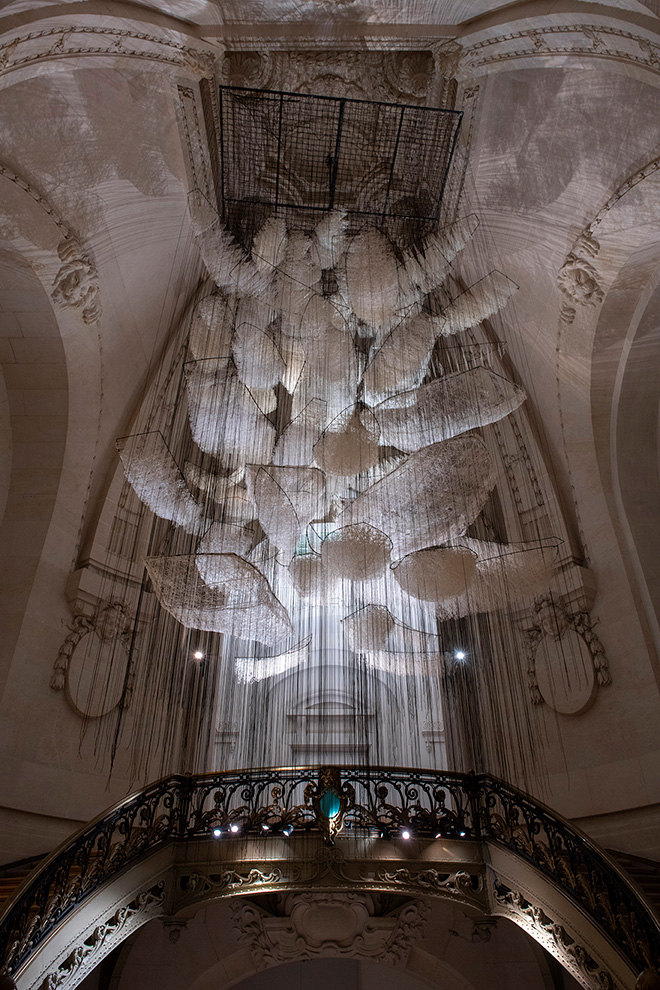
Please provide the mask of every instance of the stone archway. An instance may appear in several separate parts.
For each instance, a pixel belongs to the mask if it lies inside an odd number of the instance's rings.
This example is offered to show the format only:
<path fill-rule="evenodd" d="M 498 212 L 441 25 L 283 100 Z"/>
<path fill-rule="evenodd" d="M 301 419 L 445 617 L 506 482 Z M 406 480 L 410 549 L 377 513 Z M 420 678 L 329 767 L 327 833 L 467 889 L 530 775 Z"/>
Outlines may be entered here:
<path fill-rule="evenodd" d="M 660 492 L 658 477 L 658 411 L 660 400 L 660 383 L 657 372 L 660 361 L 660 245 L 652 243 L 638 250 L 627 260 L 606 296 L 599 321 L 593 356 L 592 408 L 595 436 L 600 457 L 601 474 L 625 557 L 631 560 L 638 597 L 657 648 L 660 643 L 660 617 L 657 610 L 660 597 L 660 571 L 657 564 L 660 548 L 657 526 L 657 508 Z"/>

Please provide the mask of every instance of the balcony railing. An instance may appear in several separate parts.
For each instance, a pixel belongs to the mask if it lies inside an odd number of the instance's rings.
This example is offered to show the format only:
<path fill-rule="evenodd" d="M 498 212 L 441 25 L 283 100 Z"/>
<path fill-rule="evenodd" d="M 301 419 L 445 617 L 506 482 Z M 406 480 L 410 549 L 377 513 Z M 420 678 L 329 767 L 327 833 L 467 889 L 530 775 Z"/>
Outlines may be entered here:
<path fill-rule="evenodd" d="M 660 956 L 660 926 L 653 913 L 615 864 L 591 841 L 562 818 L 523 793 L 492 776 L 404 769 L 327 767 L 233 771 L 191 776 L 173 774 L 123 801 L 88 825 L 40 865 L 21 887 L 0 918 L 0 956 L 4 973 L 14 974 L 59 922 L 98 888 L 142 857 L 170 842 L 226 837 L 275 836 L 319 832 L 331 843 L 339 830 L 349 834 L 372 832 L 385 839 L 408 832 L 417 839 L 488 840 L 508 848 L 561 888 L 598 926 L 638 973 L 656 966 Z"/>

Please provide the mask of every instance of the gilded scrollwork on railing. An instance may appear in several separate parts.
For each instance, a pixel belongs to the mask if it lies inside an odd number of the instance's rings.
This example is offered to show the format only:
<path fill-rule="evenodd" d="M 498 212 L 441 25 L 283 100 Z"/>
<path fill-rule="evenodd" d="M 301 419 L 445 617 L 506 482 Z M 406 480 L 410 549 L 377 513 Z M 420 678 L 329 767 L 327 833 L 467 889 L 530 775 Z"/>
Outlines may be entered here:
<path fill-rule="evenodd" d="M 626 955 L 637 971 L 655 967 L 660 956 L 660 927 L 614 865 L 588 839 L 550 811 L 501 781 L 482 775 L 479 779 L 479 825 L 482 837 L 494 839 L 531 863 L 571 897 Z"/>
<path fill-rule="evenodd" d="M 531 864 L 571 898 L 637 971 L 653 970 L 660 955 L 660 924 L 620 871 L 589 840 L 549 810 L 503 782 L 489 776 L 404 769 L 327 767 L 235 771 L 167 777 L 124 801 L 87 826 L 39 867 L 7 906 L 0 919 L 0 970 L 13 975 L 65 917 L 102 885 L 143 857 L 170 842 L 278 837 L 317 832 L 330 843 L 317 860 L 307 863 L 279 859 L 260 869 L 237 861 L 204 875 L 193 872 L 181 878 L 181 898 L 192 903 L 210 892 L 220 895 L 240 891 L 302 889 L 329 880 L 333 889 L 398 890 L 416 896 L 448 896 L 487 912 L 487 895 L 483 881 L 483 861 L 468 869 L 457 864 L 452 871 L 434 860 L 401 866 L 388 861 L 346 857 L 346 843 L 366 835 L 428 843 L 437 839 L 497 842 Z M 331 844 L 341 828 L 342 848 Z"/>

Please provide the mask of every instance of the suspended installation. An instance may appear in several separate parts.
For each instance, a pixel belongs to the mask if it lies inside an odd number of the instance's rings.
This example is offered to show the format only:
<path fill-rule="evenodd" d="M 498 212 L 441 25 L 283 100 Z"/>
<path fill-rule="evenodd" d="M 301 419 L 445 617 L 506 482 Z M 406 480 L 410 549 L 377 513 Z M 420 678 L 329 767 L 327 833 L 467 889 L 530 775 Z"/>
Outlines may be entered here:
<path fill-rule="evenodd" d="M 456 264 L 479 224 L 473 215 L 437 224 L 444 175 L 434 176 L 436 204 L 428 199 L 428 174 L 396 156 L 422 142 L 419 107 L 409 123 L 400 107 L 388 107 L 392 123 L 389 158 L 382 146 L 384 110 L 378 109 L 369 152 L 383 181 L 360 186 L 366 160 L 355 153 L 359 120 L 351 101 L 338 101 L 331 114 L 312 111 L 329 125 L 318 148 L 300 125 L 300 97 L 286 104 L 282 94 L 262 94 L 260 131 L 255 123 L 254 98 L 234 93 L 231 120 L 244 122 L 232 152 L 253 168 L 235 168 L 218 205 L 195 189 L 189 198 L 194 237 L 210 279 L 192 305 L 182 347 L 173 349 L 162 395 L 170 395 L 165 415 L 154 400 L 147 428 L 117 441 L 126 481 L 157 520 L 145 559 L 148 590 L 173 625 L 199 634 L 200 656 L 210 649 L 220 658 L 226 685 L 256 685 L 297 673 L 286 704 L 291 707 L 306 675 L 341 681 L 356 672 L 354 718 L 366 718 L 363 678 L 386 678 L 414 722 L 417 703 L 411 685 L 436 680 L 454 651 L 442 629 L 464 630 L 473 622 L 472 643 L 483 641 L 483 617 L 520 606 L 547 588 L 556 567 L 556 540 L 512 544 L 483 537 L 478 521 L 494 497 L 498 469 L 483 432 L 522 406 L 525 391 L 481 361 L 467 335 L 505 307 L 517 286 L 500 271 L 487 271 L 470 286 L 457 283 Z M 251 709 L 241 715 L 262 738 L 261 760 L 266 760 L 286 713 Z M 446 175 L 459 122 L 443 120 L 441 165 Z M 410 175 L 427 184 L 425 208 L 413 204 Z M 422 164 L 438 146 L 440 124 L 436 118 Z M 291 180 L 307 168 L 305 196 Z M 220 708 L 235 705 L 238 695 L 223 691 Z M 228 155 L 229 121 L 225 121 L 223 154 Z"/>

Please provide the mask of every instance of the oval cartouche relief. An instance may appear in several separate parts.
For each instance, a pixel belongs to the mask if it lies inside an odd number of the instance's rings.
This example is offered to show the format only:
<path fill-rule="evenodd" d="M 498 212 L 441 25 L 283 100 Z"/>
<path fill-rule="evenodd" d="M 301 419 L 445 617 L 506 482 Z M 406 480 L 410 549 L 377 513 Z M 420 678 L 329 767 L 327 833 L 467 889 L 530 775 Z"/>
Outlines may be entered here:
<path fill-rule="evenodd" d="M 539 690 L 546 704 L 560 714 L 575 715 L 586 711 L 592 704 L 596 696 L 597 686 L 592 656 L 584 640 L 575 630 L 569 628 L 564 630 L 560 638 L 545 636 L 538 645 L 535 656 L 536 677 Z"/>

